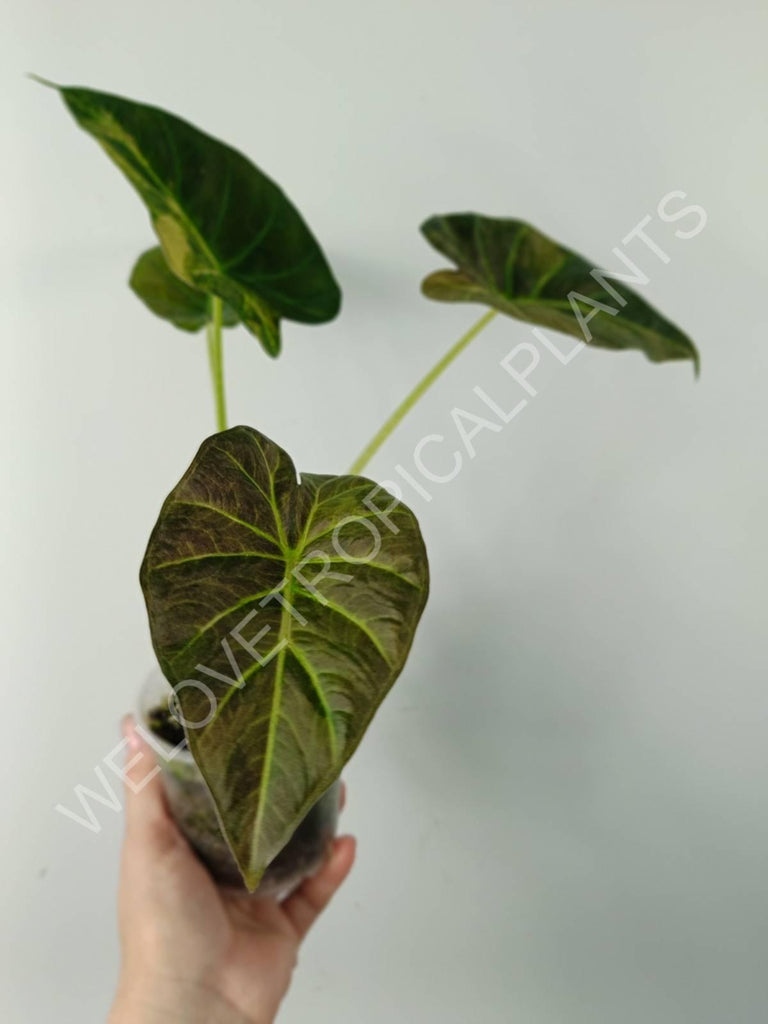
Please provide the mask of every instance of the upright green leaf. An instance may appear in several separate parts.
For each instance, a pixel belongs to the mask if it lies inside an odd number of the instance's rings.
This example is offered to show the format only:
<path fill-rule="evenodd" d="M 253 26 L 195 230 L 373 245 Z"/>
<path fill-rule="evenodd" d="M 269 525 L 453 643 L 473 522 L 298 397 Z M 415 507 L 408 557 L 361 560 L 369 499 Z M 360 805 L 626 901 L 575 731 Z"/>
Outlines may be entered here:
<path fill-rule="evenodd" d="M 403 668 L 428 592 L 428 563 L 417 520 L 402 502 L 383 517 L 375 513 L 393 504 L 391 497 L 363 477 L 302 474 L 300 483 L 289 455 L 252 428 L 240 426 L 208 438 L 165 502 L 149 542 L 141 573 L 154 647 L 165 676 L 175 688 L 186 723 L 207 723 L 187 730 L 189 745 L 216 802 L 223 828 L 248 886 L 254 888 L 267 864 L 355 750 L 373 714 Z"/>
<path fill-rule="evenodd" d="M 129 281 L 130 287 L 152 312 L 183 330 L 194 332 L 206 326 L 209 320 L 209 297 L 206 293 L 193 288 L 186 284 L 169 269 L 160 247 L 155 247 L 141 254 L 134 266 Z M 239 322 L 237 316 L 228 304 L 223 303 L 223 326 L 234 326 Z"/>
<path fill-rule="evenodd" d="M 488 218 L 471 212 L 430 217 L 420 229 L 432 246 L 455 263 L 458 269 L 439 270 L 423 280 L 422 289 L 427 297 L 441 301 L 483 303 L 515 318 L 571 335 L 596 346 L 615 350 L 640 349 L 653 361 L 692 359 L 698 370 L 698 353 L 691 339 L 654 309 L 624 283 L 520 220 Z M 622 264 L 613 270 L 631 277 L 629 268 Z"/>
<path fill-rule="evenodd" d="M 333 319 L 340 308 L 340 291 L 322 251 L 301 216 L 279 187 L 239 152 L 160 108 L 83 88 L 59 87 L 62 98 L 80 126 L 96 139 L 137 190 L 146 205 L 170 269 L 189 286 L 224 299 L 247 328 L 259 338 L 270 356 L 280 351 L 280 317 L 306 323 L 320 323 Z"/>

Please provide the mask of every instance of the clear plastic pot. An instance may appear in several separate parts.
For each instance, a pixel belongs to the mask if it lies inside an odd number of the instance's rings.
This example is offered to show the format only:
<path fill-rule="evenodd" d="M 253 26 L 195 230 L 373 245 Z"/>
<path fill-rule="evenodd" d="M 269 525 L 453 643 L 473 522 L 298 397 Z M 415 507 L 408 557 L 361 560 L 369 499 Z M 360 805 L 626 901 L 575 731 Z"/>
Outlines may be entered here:
<path fill-rule="evenodd" d="M 137 721 L 151 734 L 170 810 L 180 829 L 216 881 L 221 884 L 247 891 L 235 861 L 219 827 L 212 798 L 199 770 L 187 748 L 178 749 L 152 729 L 150 722 L 153 711 L 167 708 L 172 689 L 159 671 L 148 678 L 140 694 Z M 282 897 L 318 868 L 336 831 L 341 784 L 338 780 L 322 796 L 303 819 L 288 842 L 268 866 L 254 896 Z"/>

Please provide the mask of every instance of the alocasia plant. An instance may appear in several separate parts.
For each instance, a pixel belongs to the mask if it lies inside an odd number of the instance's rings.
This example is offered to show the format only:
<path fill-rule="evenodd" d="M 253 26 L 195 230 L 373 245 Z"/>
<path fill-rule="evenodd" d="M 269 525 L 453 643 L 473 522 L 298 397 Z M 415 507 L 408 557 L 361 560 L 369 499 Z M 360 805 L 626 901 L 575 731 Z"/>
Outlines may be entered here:
<path fill-rule="evenodd" d="M 384 513 L 371 499 L 379 487 L 359 475 L 400 421 L 459 354 L 499 314 L 581 338 L 597 348 L 641 350 L 652 361 L 690 359 L 698 369 L 698 352 L 689 338 L 627 286 L 609 283 L 593 264 L 521 221 L 461 213 L 430 217 L 420 228 L 427 240 L 456 266 L 431 273 L 421 285 L 425 296 L 440 301 L 477 303 L 490 307 L 413 388 L 343 476 L 297 474 L 289 455 L 251 427 L 225 429 L 221 327 L 243 323 L 273 356 L 280 350 L 280 318 L 317 324 L 335 317 L 341 295 L 318 243 L 283 192 L 241 154 L 168 113 L 118 97 L 79 88 L 59 88 L 79 124 L 95 137 L 133 184 L 148 207 L 160 245 L 140 255 L 131 275 L 131 287 L 154 313 L 188 332 L 207 327 L 220 433 L 208 439 L 162 507 L 140 571 L 154 645 L 163 673 L 176 692 L 189 746 L 214 798 L 223 832 L 249 889 L 255 887 L 264 869 L 320 794 L 336 779 L 404 665 L 428 592 L 428 561 L 415 515 L 392 498 Z M 242 666 L 233 652 L 233 637 L 252 657 Z"/>

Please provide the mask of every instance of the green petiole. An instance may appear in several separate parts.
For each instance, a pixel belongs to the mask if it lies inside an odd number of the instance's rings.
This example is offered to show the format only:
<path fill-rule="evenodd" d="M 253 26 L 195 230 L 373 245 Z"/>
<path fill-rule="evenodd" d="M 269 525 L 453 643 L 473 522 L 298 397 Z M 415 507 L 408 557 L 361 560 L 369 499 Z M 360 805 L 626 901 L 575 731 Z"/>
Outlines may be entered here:
<path fill-rule="evenodd" d="M 472 341 L 491 321 L 497 314 L 497 310 L 490 310 L 483 315 L 449 350 L 421 380 L 396 409 L 363 450 L 350 468 L 350 474 L 359 474 L 408 413 L 444 371 Z"/>
<path fill-rule="evenodd" d="M 222 325 L 223 303 L 221 299 L 215 296 L 209 296 L 210 317 L 207 326 L 207 337 L 209 361 L 215 404 L 217 431 L 224 431 L 227 427 L 227 420 L 223 365 Z"/>

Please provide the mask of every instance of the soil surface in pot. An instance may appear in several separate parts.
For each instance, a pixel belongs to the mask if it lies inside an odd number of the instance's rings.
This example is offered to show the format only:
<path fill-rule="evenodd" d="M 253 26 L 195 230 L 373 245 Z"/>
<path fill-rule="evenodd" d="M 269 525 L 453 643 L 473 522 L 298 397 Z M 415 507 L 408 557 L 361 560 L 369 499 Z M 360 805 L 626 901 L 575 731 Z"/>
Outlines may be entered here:
<path fill-rule="evenodd" d="M 171 713 L 169 707 L 159 706 L 150 710 L 147 716 L 147 724 L 152 732 L 175 748 L 182 744 L 184 749 L 189 749 L 181 724 Z"/>

